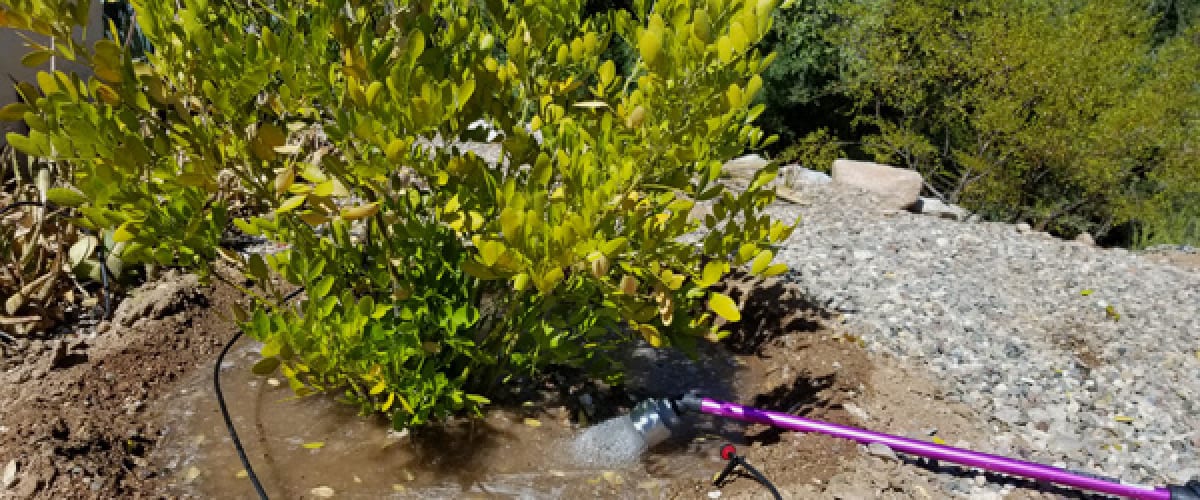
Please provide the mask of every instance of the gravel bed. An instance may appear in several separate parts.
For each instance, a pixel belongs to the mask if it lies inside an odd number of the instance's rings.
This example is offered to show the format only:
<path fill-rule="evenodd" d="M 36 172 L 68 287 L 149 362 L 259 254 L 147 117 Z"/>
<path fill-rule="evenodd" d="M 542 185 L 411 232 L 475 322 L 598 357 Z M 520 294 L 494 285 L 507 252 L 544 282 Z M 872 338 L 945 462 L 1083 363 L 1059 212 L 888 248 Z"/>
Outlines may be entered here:
<path fill-rule="evenodd" d="M 777 257 L 793 268 L 789 275 L 814 300 L 846 315 L 848 326 L 861 334 L 871 352 L 884 352 L 930 370 L 952 400 L 970 404 L 989 419 L 992 434 L 971 439 L 986 451 L 1147 484 L 1180 483 L 1200 475 L 1200 402 L 1200 273 L 1151 262 L 1127 250 L 1099 248 L 1061 240 L 1017 226 L 999 223 L 970 223 L 875 209 L 871 197 L 860 191 L 828 185 L 797 188 L 807 205 L 773 205 L 771 212 L 789 221 L 802 214 L 803 221 Z"/>

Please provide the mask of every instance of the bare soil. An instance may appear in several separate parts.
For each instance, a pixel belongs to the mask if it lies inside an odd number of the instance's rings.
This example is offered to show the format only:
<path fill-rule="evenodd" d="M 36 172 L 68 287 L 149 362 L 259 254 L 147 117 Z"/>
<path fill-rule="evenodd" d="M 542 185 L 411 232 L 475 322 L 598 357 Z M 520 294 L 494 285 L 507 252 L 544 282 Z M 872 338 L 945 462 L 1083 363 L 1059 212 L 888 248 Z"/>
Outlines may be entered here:
<path fill-rule="evenodd" d="M 169 274 L 161 281 L 138 288 L 129 304 L 148 304 L 139 319 L 130 321 L 132 326 L 102 325 L 94 339 L 81 332 L 60 339 L 29 342 L 23 352 L 6 347 L 5 357 L 19 357 L 20 364 L 0 376 L 0 447 L 0 465 L 16 460 L 16 481 L 0 491 L 0 495 L 19 498 L 134 498 L 152 496 L 159 490 L 155 469 L 143 458 L 158 440 L 163 423 L 146 417 L 146 408 L 171 402 L 169 395 L 180 377 L 210 363 L 223 342 L 233 332 L 232 325 L 220 316 L 239 295 L 226 286 L 200 287 L 193 277 Z"/>

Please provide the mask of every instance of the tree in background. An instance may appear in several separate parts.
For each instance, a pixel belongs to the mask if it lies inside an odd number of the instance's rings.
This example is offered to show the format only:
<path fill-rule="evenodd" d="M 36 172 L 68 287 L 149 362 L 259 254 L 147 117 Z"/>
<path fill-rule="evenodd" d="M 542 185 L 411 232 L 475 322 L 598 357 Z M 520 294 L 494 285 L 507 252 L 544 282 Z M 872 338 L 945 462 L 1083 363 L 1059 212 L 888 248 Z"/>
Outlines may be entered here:
<path fill-rule="evenodd" d="M 850 135 L 853 129 L 847 116 L 852 107 L 853 101 L 837 91 L 839 56 L 836 47 L 826 39 L 825 32 L 837 23 L 837 12 L 847 0 L 799 0 L 776 11 L 773 26 L 759 45 L 779 55 L 776 61 L 763 72 L 764 89 L 761 100 L 767 106 L 760 120 L 761 126 L 780 136 L 779 148 L 785 160 L 800 161 L 813 168 L 828 168 L 829 164 L 808 163 L 829 156 L 822 151 L 836 151 L 834 135 Z"/>
<path fill-rule="evenodd" d="M 1181 232 L 1168 225 L 1190 224 L 1198 214 L 1194 200 L 1200 173 L 1194 165 L 1200 99 L 1197 31 L 1177 19 L 1167 25 L 1144 4 L 1122 0 L 1056 2 L 1043 0 L 958 2 L 947 0 L 865 0 L 840 4 L 837 24 L 824 32 L 840 58 L 842 91 L 855 99 L 855 123 L 864 131 L 863 148 L 877 160 L 919 170 L 925 177 L 928 190 L 944 200 L 963 204 L 993 219 L 1030 221 L 1040 228 L 1068 236 L 1085 230 L 1102 235 L 1119 226 L 1135 227 L 1143 244 L 1160 235 Z M 1160 43 L 1155 38 L 1164 29 L 1184 30 Z"/>

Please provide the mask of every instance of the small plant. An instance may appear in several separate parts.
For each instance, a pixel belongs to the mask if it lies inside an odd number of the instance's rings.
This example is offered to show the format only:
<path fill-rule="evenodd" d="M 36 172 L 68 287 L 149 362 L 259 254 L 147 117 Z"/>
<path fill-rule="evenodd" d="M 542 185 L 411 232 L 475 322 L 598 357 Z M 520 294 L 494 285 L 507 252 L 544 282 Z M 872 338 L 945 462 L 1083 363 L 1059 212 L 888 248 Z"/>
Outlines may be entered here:
<path fill-rule="evenodd" d="M 257 373 L 283 372 L 296 394 L 336 391 L 365 412 L 388 412 L 397 427 L 417 425 L 460 411 L 475 411 L 515 375 L 533 375 L 551 365 L 575 366 L 615 379 L 622 370 L 608 355 L 614 346 L 640 338 L 656 347 L 719 340 L 721 323 L 741 317 L 732 299 L 709 289 L 734 267 L 746 265 L 758 276 L 783 273 L 772 251 L 794 228 L 760 213 L 775 197 L 766 187 L 776 173 L 773 165 L 758 173 L 746 191 L 732 193 L 717 182 L 725 159 L 772 142 L 752 124 L 764 107 L 751 105 L 763 85 L 759 74 L 772 58 L 753 48 L 771 24 L 772 0 L 635 1 L 632 9 L 581 19 L 584 1 L 276 2 L 237 6 L 200 0 L 131 2 L 152 52 L 137 62 L 118 44 L 106 40 L 87 48 L 70 41 L 72 3 L 60 0 L 41 10 L 16 0 L 0 0 L 7 24 L 63 38 L 54 48 L 33 48 L 72 56 L 91 65 L 96 77 L 44 73 L 23 112 L 32 132 L 9 138 L 21 151 L 62 161 L 80 222 L 126 243 L 123 259 L 207 270 L 218 253 L 261 285 L 251 309 L 234 311 L 244 331 L 265 343 Z M 246 233 L 290 244 L 288 252 L 247 258 L 218 246 L 221 232 L 231 223 Z M 487 122 L 503 136 L 501 164 L 490 164 L 460 143 L 477 121 Z M 233 219 L 227 208 L 233 194 L 219 176 L 234 176 L 250 200 L 261 200 L 267 211 Z M 637 50 L 632 74 L 622 74 L 601 54 L 618 37 Z M 308 292 L 296 306 L 279 307 L 275 274 Z M 699 221 L 690 215 L 697 202 L 714 202 L 712 213 Z M 703 228 L 707 231 L 698 245 L 683 242 L 680 237 Z"/>
<path fill-rule="evenodd" d="M 826 172 L 830 170 L 834 161 L 840 158 L 845 158 L 846 154 L 836 138 L 824 127 L 806 135 L 798 141 L 787 147 L 780 153 L 779 161 L 786 163 L 797 163 L 805 167 Z"/>
<path fill-rule="evenodd" d="M 77 231 L 63 215 L 61 209 L 43 205 L 50 191 L 51 167 L 31 161 L 25 166 L 20 165 L 13 151 L 7 150 L 0 155 L 4 172 L 0 179 L 8 179 L 0 192 L 0 242 L 0 297 L 3 301 L 0 311 L 0 333 L 24 335 L 47 330 L 64 320 L 70 308 L 96 306 L 99 300 L 91 294 L 95 286 L 84 286 L 101 282 L 100 263 L 96 257 L 97 239 Z"/>

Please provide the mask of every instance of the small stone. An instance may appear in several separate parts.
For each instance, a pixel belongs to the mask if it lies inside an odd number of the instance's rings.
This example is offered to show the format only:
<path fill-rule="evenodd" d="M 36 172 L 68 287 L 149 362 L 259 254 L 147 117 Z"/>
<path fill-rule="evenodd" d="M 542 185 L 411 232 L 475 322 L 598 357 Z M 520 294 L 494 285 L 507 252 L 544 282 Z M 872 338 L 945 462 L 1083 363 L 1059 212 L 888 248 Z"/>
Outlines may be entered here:
<path fill-rule="evenodd" d="M 332 487 L 324 486 L 318 486 L 309 491 L 314 496 L 320 498 L 330 498 L 334 496 L 335 492 Z"/>
<path fill-rule="evenodd" d="M 1082 232 L 1074 238 L 1074 241 L 1082 244 L 1088 246 L 1095 246 L 1095 241 L 1091 234 L 1087 232 Z"/>
<path fill-rule="evenodd" d="M 856 418 L 862 421 L 866 421 L 870 420 L 868 413 L 860 407 L 851 402 L 843 403 L 843 408 L 849 413 Z"/>
<path fill-rule="evenodd" d="M 638 489 L 648 490 L 652 490 L 657 489 L 660 485 L 660 480 L 651 480 L 641 481 L 637 485 Z"/>
<path fill-rule="evenodd" d="M 196 480 L 201 474 L 201 470 L 195 466 L 191 466 L 185 471 L 184 478 L 185 483 L 190 483 Z"/>
<path fill-rule="evenodd" d="M 5 489 L 9 488 L 17 481 L 18 463 L 15 459 L 11 459 L 5 467 L 2 476 L 0 476 L 0 485 Z"/>
<path fill-rule="evenodd" d="M 865 250 L 857 250 L 853 252 L 853 256 L 855 260 L 868 260 L 873 259 L 875 255 L 873 252 Z"/>
<path fill-rule="evenodd" d="M 881 458 L 891 460 L 898 460 L 898 458 L 894 451 L 889 447 L 881 443 L 872 443 L 867 446 L 867 454 Z"/>
<path fill-rule="evenodd" d="M 1029 224 L 1025 223 L 1017 223 L 1015 229 L 1020 233 L 1026 233 L 1030 232 L 1032 228 Z"/>
<path fill-rule="evenodd" d="M 709 491 L 707 494 L 708 498 L 716 500 L 722 496 L 722 492 L 718 490 L 716 491 Z"/>

